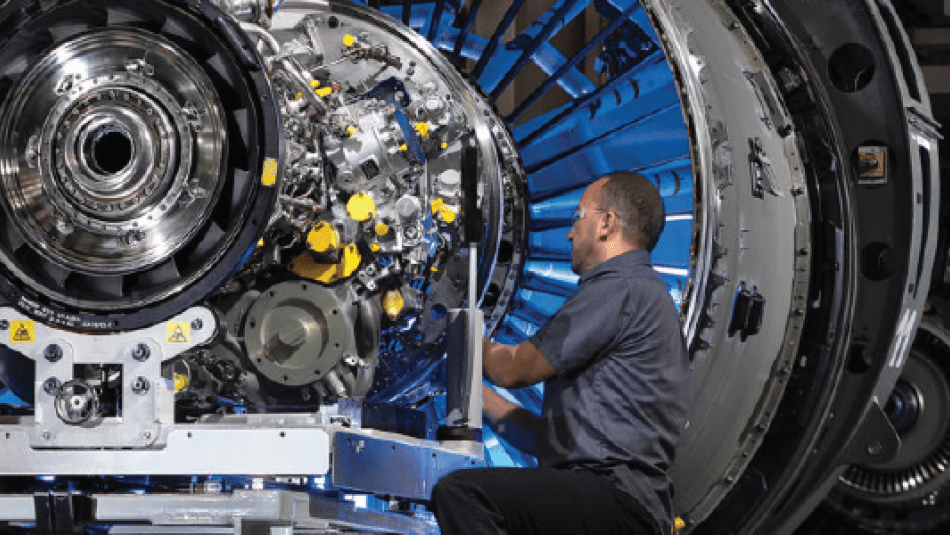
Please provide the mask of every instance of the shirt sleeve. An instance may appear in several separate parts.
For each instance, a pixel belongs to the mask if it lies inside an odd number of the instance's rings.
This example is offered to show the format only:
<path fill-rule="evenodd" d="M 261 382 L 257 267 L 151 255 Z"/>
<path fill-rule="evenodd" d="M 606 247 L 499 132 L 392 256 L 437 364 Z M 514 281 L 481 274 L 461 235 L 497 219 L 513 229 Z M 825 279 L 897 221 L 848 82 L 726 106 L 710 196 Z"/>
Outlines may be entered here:
<path fill-rule="evenodd" d="M 590 361 L 611 347 L 618 335 L 626 302 L 630 298 L 626 283 L 617 276 L 600 276 L 587 281 L 566 301 L 562 307 L 530 340 L 560 375 L 566 375 L 584 366 Z"/>

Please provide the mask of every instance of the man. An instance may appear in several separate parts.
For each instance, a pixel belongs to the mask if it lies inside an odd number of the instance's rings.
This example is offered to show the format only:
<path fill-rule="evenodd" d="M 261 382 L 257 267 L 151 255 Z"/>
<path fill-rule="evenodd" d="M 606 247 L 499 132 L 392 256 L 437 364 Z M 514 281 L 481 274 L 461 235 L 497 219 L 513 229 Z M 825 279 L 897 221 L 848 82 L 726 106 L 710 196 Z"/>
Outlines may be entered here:
<path fill-rule="evenodd" d="M 539 468 L 489 468 L 457 471 L 443 478 L 433 490 L 433 507 L 443 533 L 507 533 L 512 535 L 566 533 L 669 534 L 672 519 L 670 483 L 666 471 L 671 464 L 688 413 L 688 358 L 677 313 L 663 280 L 652 270 L 649 254 L 662 232 L 665 216 L 662 199 L 650 181 L 635 173 L 611 173 L 588 187 L 579 203 L 568 238 L 572 243 L 572 268 L 580 277 L 578 290 L 537 334 L 514 348 L 484 341 L 484 374 L 491 383 L 507 388 L 521 388 L 544 380 L 544 400 L 540 418 L 504 399 L 487 386 L 484 391 L 485 420 L 506 440 L 538 458 Z"/>

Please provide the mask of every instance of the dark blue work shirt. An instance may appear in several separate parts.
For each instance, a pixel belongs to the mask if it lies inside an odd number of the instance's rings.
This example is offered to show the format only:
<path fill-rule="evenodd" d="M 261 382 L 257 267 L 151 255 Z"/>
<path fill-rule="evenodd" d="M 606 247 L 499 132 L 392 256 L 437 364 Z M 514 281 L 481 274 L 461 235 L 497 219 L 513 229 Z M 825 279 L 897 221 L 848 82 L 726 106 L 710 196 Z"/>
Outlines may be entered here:
<path fill-rule="evenodd" d="M 531 340 L 558 373 L 545 383 L 541 431 L 536 449 L 540 466 L 568 468 L 582 467 L 605 474 L 638 502 L 643 510 L 654 518 L 662 533 L 669 533 L 672 516 L 670 483 L 667 474 L 687 418 L 689 399 L 689 361 L 677 312 L 662 278 L 652 268 L 648 252 L 640 250 L 619 255 L 599 264 L 581 276 L 577 291 Z"/>

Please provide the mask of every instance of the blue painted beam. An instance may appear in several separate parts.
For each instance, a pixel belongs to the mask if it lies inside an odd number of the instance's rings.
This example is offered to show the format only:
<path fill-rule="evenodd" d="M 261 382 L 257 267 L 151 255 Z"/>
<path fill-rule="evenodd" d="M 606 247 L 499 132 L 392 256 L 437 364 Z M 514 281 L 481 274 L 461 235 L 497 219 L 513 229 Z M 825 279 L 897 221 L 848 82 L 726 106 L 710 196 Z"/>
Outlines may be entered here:
<path fill-rule="evenodd" d="M 544 123 L 537 121 L 516 126 L 513 131 L 516 136 L 522 138 L 519 142 L 525 166 L 531 169 L 562 154 L 591 143 L 608 132 L 614 131 L 672 106 L 680 106 L 674 78 L 667 65 L 655 64 L 630 74 L 624 80 L 615 83 L 613 90 L 583 106 L 574 106 L 557 112 L 558 124 L 547 127 L 547 131 L 529 143 L 524 142 L 534 134 L 536 128 L 543 127 L 553 120 L 545 116 Z"/>
<path fill-rule="evenodd" d="M 509 115 L 504 118 L 507 123 L 513 123 L 548 91 L 571 71 L 587 57 L 593 49 L 599 46 L 629 18 L 635 10 L 643 10 L 638 2 L 633 2 L 609 24 L 568 61 L 563 63 L 547 80 L 513 110 Z M 572 97 L 576 98 L 590 90 L 578 94 L 570 93 Z"/>
<path fill-rule="evenodd" d="M 501 40 L 511 25 L 514 21 L 516 15 L 523 5 L 525 0 L 515 0 L 509 7 L 502 20 L 497 27 L 484 50 L 483 54 L 479 58 L 471 74 L 473 79 L 478 80 L 488 63 L 494 55 Z"/>
<path fill-rule="evenodd" d="M 689 155 L 689 145 L 680 107 L 676 104 L 612 132 L 608 132 L 586 144 L 544 162 L 543 166 L 536 167 L 529 172 L 528 185 L 534 199 L 540 199 L 587 184 L 603 174 L 614 171 L 641 168 L 673 160 L 680 160 Z"/>
<path fill-rule="evenodd" d="M 593 120 L 598 117 L 613 117 L 618 120 L 631 120 L 631 115 L 620 112 L 609 113 L 612 110 L 624 106 L 644 93 L 649 94 L 653 92 L 650 88 L 667 80 L 672 81 L 672 76 L 664 62 L 664 56 L 658 51 L 583 98 L 576 99 L 568 105 L 545 116 L 542 121 L 535 120 L 515 128 L 514 133 L 519 147 L 523 149 L 529 147 L 536 141 L 553 130 L 563 129 L 563 122 L 586 116 L 586 120 Z M 661 95 L 668 100 L 677 100 L 675 90 L 673 96 L 666 92 Z M 666 72 L 655 67 L 663 65 Z"/>
<path fill-rule="evenodd" d="M 504 90 L 538 50 L 550 40 L 556 32 L 577 16 L 582 13 L 591 0 L 564 0 L 554 4 L 543 14 L 539 17 L 522 33 L 506 46 L 511 49 L 522 49 L 520 53 L 513 63 L 497 61 L 491 62 L 483 75 L 479 80 L 480 85 L 485 89 L 492 101 L 496 100 Z"/>
<path fill-rule="evenodd" d="M 570 262 L 550 261 L 541 260 L 537 261 L 528 259 L 525 264 L 523 270 L 522 287 L 547 292 L 558 295 L 567 296 L 571 295 L 577 287 L 578 276 L 572 272 Z"/>
<path fill-rule="evenodd" d="M 540 291 L 525 289 L 520 289 L 516 294 L 511 307 L 519 311 L 519 315 L 542 325 L 555 313 L 561 308 L 567 297 Z"/>
<path fill-rule="evenodd" d="M 460 29 L 455 45 L 450 56 L 450 61 L 458 67 L 459 61 L 465 43 L 469 35 L 471 27 L 474 22 L 482 3 L 482 0 L 473 0 L 465 18 L 460 24 L 456 24 Z"/>
<path fill-rule="evenodd" d="M 598 0 L 596 3 L 597 11 L 608 20 L 612 20 L 620 13 L 628 9 L 631 4 L 639 4 L 638 0 Z M 659 45 L 659 39 L 647 13 L 643 10 L 639 10 L 634 13 L 631 18 L 640 28 L 655 44 Z"/>
<path fill-rule="evenodd" d="M 586 184 L 580 187 L 569 190 L 564 193 L 529 204 L 529 223 L 531 228 L 538 230 L 562 226 L 570 226 L 573 212 L 577 207 L 586 188 Z"/>
<path fill-rule="evenodd" d="M 528 239 L 528 256 L 533 259 L 564 260 L 570 261 L 571 256 L 571 242 L 567 239 L 567 235 L 570 231 L 570 227 L 566 226 L 543 230 L 530 232 Z"/>

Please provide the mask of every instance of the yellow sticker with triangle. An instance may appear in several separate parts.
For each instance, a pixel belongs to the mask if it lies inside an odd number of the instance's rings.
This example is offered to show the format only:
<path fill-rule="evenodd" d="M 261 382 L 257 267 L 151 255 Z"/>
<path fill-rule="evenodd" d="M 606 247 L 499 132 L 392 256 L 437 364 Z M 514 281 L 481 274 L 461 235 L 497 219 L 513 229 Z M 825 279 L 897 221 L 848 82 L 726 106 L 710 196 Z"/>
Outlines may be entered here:
<path fill-rule="evenodd" d="M 189 322 L 166 322 L 166 342 L 169 344 L 188 344 L 190 341 L 190 330 L 191 326 Z"/>
<path fill-rule="evenodd" d="M 35 321 L 23 320 L 25 321 L 10 321 L 10 343 L 33 343 L 36 341 L 35 336 Z"/>

